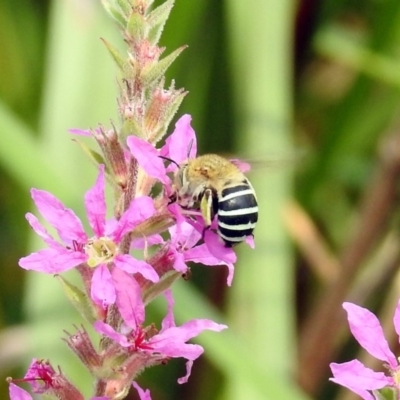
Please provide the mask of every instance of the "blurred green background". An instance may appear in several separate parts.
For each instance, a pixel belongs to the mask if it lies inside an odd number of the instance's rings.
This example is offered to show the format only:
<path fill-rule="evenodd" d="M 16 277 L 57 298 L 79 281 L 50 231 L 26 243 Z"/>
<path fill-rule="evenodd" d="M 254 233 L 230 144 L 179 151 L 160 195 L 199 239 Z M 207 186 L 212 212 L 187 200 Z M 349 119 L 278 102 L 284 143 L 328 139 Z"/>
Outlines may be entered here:
<path fill-rule="evenodd" d="M 181 386 L 175 380 L 184 374 L 184 362 L 178 359 L 143 373 L 138 383 L 151 389 L 153 400 L 192 399 L 228 400 L 244 399 L 329 399 L 352 400 L 354 396 L 328 382 L 330 361 L 346 361 L 358 356 L 375 370 L 383 367 L 360 352 L 349 335 L 341 304 L 346 299 L 368 307 L 380 316 L 393 350 L 400 350 L 390 322 L 399 294 L 398 268 L 400 255 L 399 238 L 398 180 L 400 169 L 400 2 L 396 0 L 303 0 L 298 2 L 287 0 L 177 0 L 161 41 L 167 54 L 182 44 L 190 45 L 169 70 L 166 78 L 189 91 L 178 114 L 191 113 L 201 152 L 218 152 L 256 161 L 250 176 L 260 202 L 260 221 L 256 231 L 256 250 L 241 246 L 233 286 L 227 289 L 225 269 L 193 267 L 193 278 L 174 287 L 177 321 L 209 317 L 228 324 L 230 329 L 221 333 L 204 333 L 196 340 L 205 347 L 205 354 L 195 364 L 189 383 Z M 90 395 L 91 380 L 60 339 L 64 331 L 81 322 L 63 296 L 55 278 L 21 270 L 17 264 L 19 258 L 42 245 L 30 233 L 23 214 L 32 209 L 28 189 L 35 187 L 51 191 L 83 218 L 83 193 L 92 185 L 96 171 L 66 131 L 70 128 L 86 128 L 118 121 L 116 105 L 117 88 L 116 69 L 99 37 L 124 49 L 120 34 L 97 0 L 28 1 L 0 0 L 0 329 L 0 383 L 0 399 L 9 397 L 5 376 L 22 377 L 32 357 L 49 358 Z M 160 300 L 150 311 L 158 322 L 166 307 Z"/>

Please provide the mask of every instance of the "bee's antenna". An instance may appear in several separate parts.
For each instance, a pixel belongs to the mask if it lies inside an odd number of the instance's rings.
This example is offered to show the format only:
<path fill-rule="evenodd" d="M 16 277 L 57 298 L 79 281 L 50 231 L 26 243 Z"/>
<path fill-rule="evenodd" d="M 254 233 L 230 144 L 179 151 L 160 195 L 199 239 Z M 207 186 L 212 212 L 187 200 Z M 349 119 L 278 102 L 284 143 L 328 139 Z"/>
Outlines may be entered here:
<path fill-rule="evenodd" d="M 179 169 L 180 167 L 180 165 L 175 161 L 167 157 L 159 155 L 158 157 L 170 162 L 171 162 L 177 166 Z"/>

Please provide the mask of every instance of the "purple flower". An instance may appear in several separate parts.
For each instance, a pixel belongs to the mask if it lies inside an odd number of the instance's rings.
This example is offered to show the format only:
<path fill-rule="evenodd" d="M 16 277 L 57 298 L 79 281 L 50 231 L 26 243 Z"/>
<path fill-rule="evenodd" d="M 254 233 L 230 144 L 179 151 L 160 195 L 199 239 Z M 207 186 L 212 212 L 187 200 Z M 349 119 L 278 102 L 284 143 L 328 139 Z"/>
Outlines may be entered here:
<path fill-rule="evenodd" d="M 132 384 L 135 389 L 136 389 L 138 394 L 140 398 L 140 400 L 152 400 L 151 397 L 150 392 L 148 389 L 144 390 L 135 382 L 132 383 Z"/>
<path fill-rule="evenodd" d="M 57 376 L 55 371 L 49 363 L 42 360 L 33 359 L 24 377 L 24 380 L 30 383 L 32 387 L 33 393 L 44 393 L 48 391 L 53 387 Z"/>
<path fill-rule="evenodd" d="M 232 249 L 224 246 L 220 240 L 217 234 L 211 231 L 206 231 L 204 237 L 204 243 L 198 245 L 203 235 L 197 230 L 202 228 L 200 222 L 197 227 L 194 226 L 195 222 L 190 223 L 183 220 L 178 219 L 177 224 L 169 229 L 170 235 L 169 247 L 174 263 L 174 269 L 181 272 L 185 272 L 187 268 L 186 262 L 200 263 L 208 266 L 227 265 L 229 272 L 227 279 L 227 283 L 230 287 L 233 278 L 234 270 L 233 264 L 236 260 L 236 255 Z M 178 208 L 174 204 L 169 210 Z M 176 210 L 172 213 L 176 215 Z"/>
<path fill-rule="evenodd" d="M 9 392 L 10 400 L 33 400 L 32 396 L 27 392 L 23 389 L 13 383 L 10 383 L 9 390 Z M 110 400 L 109 397 L 93 397 L 89 400 Z M 141 400 L 151 400 L 151 398 L 149 397 L 141 397 Z M 146 394 L 145 392 L 142 393 Z M 78 400 L 80 399 L 75 399 Z"/>
<path fill-rule="evenodd" d="M 172 189 L 171 182 L 167 174 L 177 170 L 177 166 L 173 162 L 166 168 L 164 162 L 160 156 L 169 158 L 178 164 L 196 156 L 197 146 L 195 133 L 190 124 L 191 120 L 191 115 L 184 115 L 176 123 L 174 132 L 168 137 L 165 144 L 159 151 L 146 141 L 134 136 L 128 137 L 127 142 L 129 148 L 132 154 L 137 160 L 139 164 L 149 176 L 158 180 L 163 183 L 167 195 L 172 194 Z M 211 231 L 206 231 L 203 238 L 206 244 L 201 248 L 199 245 L 193 253 L 197 252 L 193 260 L 185 259 L 188 261 L 201 262 L 207 265 L 218 265 L 223 264 L 229 267 L 228 285 L 231 284 L 233 277 L 233 264 L 236 260 L 236 256 L 233 250 L 225 247 L 223 243 L 215 233 Z M 169 210 L 176 220 L 178 225 L 186 220 L 185 213 L 181 208 L 171 204 Z M 188 220 L 199 232 L 204 232 L 204 220 L 200 217 L 196 220 Z M 174 267 L 179 271 L 183 271 L 187 268 L 181 261 L 183 260 L 178 258 Z M 177 233 L 176 239 L 182 243 L 187 239 L 184 235 L 181 239 Z M 200 240 L 203 235 L 201 233 L 196 240 Z M 191 244 L 190 248 L 194 246 L 197 242 Z M 202 214 L 198 212 L 199 216 Z"/>
<path fill-rule="evenodd" d="M 31 400 L 33 399 L 31 395 L 27 392 L 18 386 L 12 383 L 10 383 L 9 388 L 9 395 L 11 400 Z"/>
<path fill-rule="evenodd" d="M 130 150 L 132 155 L 136 158 L 139 164 L 149 176 L 157 179 L 165 185 L 170 185 L 170 179 L 167 174 L 163 159 L 159 157 L 158 151 L 153 145 L 142 139 L 138 137 L 134 136 L 129 136 L 127 139 L 127 144 Z"/>
<path fill-rule="evenodd" d="M 174 163 L 181 164 L 189 158 L 195 157 L 197 150 L 196 138 L 194 131 L 190 125 L 191 116 L 184 114 L 176 123 L 174 132 L 168 137 L 164 146 L 159 150 L 146 141 L 135 136 L 129 136 L 127 139 L 127 144 L 130 151 L 146 174 L 162 182 L 168 196 L 172 193 L 171 180 L 166 173 L 177 171 L 177 167 Z M 175 162 L 166 168 L 164 160 L 160 156 L 169 158 Z"/>
<path fill-rule="evenodd" d="M 191 320 L 178 327 L 175 324 L 172 311 L 173 305 L 172 295 L 169 291 L 165 292 L 168 305 L 168 311 L 162 323 L 161 331 L 148 338 L 150 331 L 142 326 L 145 319 L 144 305 L 141 299 L 141 293 L 138 285 L 133 278 L 122 271 L 116 269 L 112 272 L 115 276 L 118 308 L 126 325 L 121 328 L 121 332 L 117 332 L 114 328 L 102 321 L 98 321 L 93 325 L 96 331 L 110 338 L 131 353 L 139 352 L 148 356 L 149 361 L 153 358 L 158 359 L 163 359 L 183 357 L 187 359 L 186 368 L 186 375 L 178 380 L 179 383 L 184 383 L 188 380 L 194 360 L 198 358 L 204 351 L 200 345 L 194 344 L 188 344 L 187 341 L 196 336 L 204 330 L 220 331 L 228 327 L 226 325 L 222 325 L 206 319 Z M 136 290 L 130 289 L 136 285 Z"/>
<path fill-rule="evenodd" d="M 176 123 L 174 132 L 166 139 L 165 145 L 161 148 L 160 153 L 161 156 L 167 157 L 179 164 L 183 163 L 188 159 L 195 158 L 197 153 L 197 142 L 194 130 L 193 129 L 190 124 L 192 117 L 186 113 Z M 172 164 L 171 167 L 171 172 L 177 169 L 176 165 Z"/>
<path fill-rule="evenodd" d="M 384 362 L 386 367 L 389 371 L 388 376 L 381 372 L 376 372 L 366 367 L 359 361 L 355 359 L 351 361 L 339 364 L 331 362 L 330 367 L 334 377 L 330 379 L 332 381 L 350 389 L 365 400 L 372 400 L 377 399 L 373 392 L 386 387 L 400 389 L 400 386 L 396 383 L 399 367 L 399 363 L 395 356 L 390 349 L 387 341 L 384 336 L 383 330 L 376 316 L 368 310 L 351 303 L 343 303 L 343 308 L 347 311 L 349 326 L 354 337 L 363 348 L 373 356 Z M 399 300 L 393 320 L 396 333 L 400 336 L 400 302 Z"/>
<path fill-rule="evenodd" d="M 56 372 L 49 362 L 42 360 L 33 359 L 23 379 L 11 380 L 9 388 L 10 400 L 32 400 L 32 396 L 27 392 L 12 382 L 26 382 L 30 384 L 34 393 L 42 394 L 46 394 L 53 398 L 69 398 L 77 400 L 83 400 L 83 397 L 80 393 L 66 378 L 60 371 Z M 89 400 L 109 400 L 109 397 L 93 397 Z"/>
<path fill-rule="evenodd" d="M 144 261 L 136 259 L 130 255 L 120 253 L 119 246 L 125 235 L 132 231 L 136 226 L 156 213 L 153 201 L 150 197 L 144 196 L 134 199 L 118 221 L 113 220 L 106 222 L 106 213 L 104 168 L 101 164 L 96 184 L 85 194 L 85 206 L 89 223 L 94 233 L 93 237 L 87 236 L 79 219 L 72 210 L 65 207 L 58 199 L 48 192 L 34 189 L 30 193 L 40 213 L 56 231 L 63 244 L 59 243 L 50 235 L 33 214 L 28 213 L 26 217 L 31 226 L 49 247 L 29 255 L 20 259 L 19 264 L 24 269 L 54 274 L 63 272 L 84 263 L 94 269 L 91 288 L 91 297 L 95 303 L 104 307 L 115 302 L 115 291 L 110 270 L 114 266 L 130 274 L 139 273 L 145 278 L 153 282 L 158 281 L 159 277 L 152 267 Z"/>

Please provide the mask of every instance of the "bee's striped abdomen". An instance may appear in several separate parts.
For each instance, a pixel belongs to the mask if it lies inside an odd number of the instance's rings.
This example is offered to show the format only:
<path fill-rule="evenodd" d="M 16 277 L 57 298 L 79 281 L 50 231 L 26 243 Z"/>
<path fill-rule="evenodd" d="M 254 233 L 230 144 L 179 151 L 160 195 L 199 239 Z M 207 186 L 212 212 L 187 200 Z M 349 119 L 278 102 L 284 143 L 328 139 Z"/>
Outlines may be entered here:
<path fill-rule="evenodd" d="M 223 189 L 218 202 L 218 233 L 228 247 L 230 247 L 245 240 L 247 236 L 251 235 L 258 219 L 258 206 L 254 190 L 247 179 L 237 186 L 233 186 Z"/>

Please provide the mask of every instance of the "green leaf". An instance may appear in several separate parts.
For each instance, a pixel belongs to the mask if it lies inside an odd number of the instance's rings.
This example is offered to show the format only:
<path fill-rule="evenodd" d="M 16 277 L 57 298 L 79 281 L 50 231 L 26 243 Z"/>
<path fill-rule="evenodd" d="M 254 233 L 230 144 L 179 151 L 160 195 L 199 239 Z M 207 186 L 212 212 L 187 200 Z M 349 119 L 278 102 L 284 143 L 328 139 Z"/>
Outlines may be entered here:
<path fill-rule="evenodd" d="M 43 150 L 37 140 L 35 140 L 35 133 L 4 104 L 0 102 L 0 132 L 2 143 L 0 147 L 0 163 L 16 181 L 26 190 L 33 186 L 43 188 L 47 190 L 54 191 L 58 190 L 59 195 L 68 198 L 68 191 L 59 186 L 62 182 L 64 185 L 67 181 L 60 171 L 53 168 L 48 154 L 43 154 Z"/>
<path fill-rule="evenodd" d="M 161 277 L 157 283 L 151 285 L 148 289 L 144 291 L 143 296 L 143 301 L 145 305 L 150 303 L 157 297 L 171 287 L 177 280 L 182 278 L 182 273 L 175 271 L 169 271 Z"/>
<path fill-rule="evenodd" d="M 126 65 L 126 61 L 117 49 L 107 41 L 105 39 L 101 38 L 107 49 L 121 71 L 122 71 L 125 69 Z"/>
<path fill-rule="evenodd" d="M 61 284 L 64 291 L 68 299 L 85 320 L 92 324 L 96 321 L 96 314 L 94 309 L 90 301 L 85 293 L 80 289 L 76 286 L 72 284 L 67 280 L 60 275 L 56 275 L 56 277 Z"/>
<path fill-rule="evenodd" d="M 127 25 L 126 29 L 129 34 L 134 40 L 136 42 L 138 42 L 142 40 L 146 37 L 146 22 L 143 16 L 137 12 L 133 12 L 130 16 Z"/>
<path fill-rule="evenodd" d="M 158 43 L 166 22 L 168 18 L 172 8 L 174 4 L 174 0 L 167 0 L 167 1 L 155 9 L 148 15 L 147 20 L 150 28 L 149 37 L 150 42 L 154 45 Z"/>
<path fill-rule="evenodd" d="M 383 400 L 396 400 L 397 398 L 396 389 L 388 388 L 384 388 L 378 391 L 377 390 L 373 392 L 373 393 L 376 398 L 376 399 Z"/>
<path fill-rule="evenodd" d="M 129 1 L 125 0 L 117 0 L 117 4 L 118 4 L 124 16 L 129 17 L 129 16 L 132 11 L 132 6 Z"/>
<path fill-rule="evenodd" d="M 173 52 L 169 55 L 157 63 L 153 65 L 149 65 L 143 69 L 142 73 L 143 85 L 147 86 L 151 86 L 160 79 L 165 73 L 168 68 L 184 49 L 186 49 L 188 46 L 185 45 L 180 47 Z"/>
<path fill-rule="evenodd" d="M 183 91 L 178 95 L 177 95 L 172 103 L 164 110 L 163 115 L 163 124 L 153 133 L 152 138 L 153 145 L 163 138 L 167 131 L 170 123 L 172 119 L 176 113 L 182 102 L 184 98 L 188 92 Z"/>
<path fill-rule="evenodd" d="M 85 144 L 77 139 L 73 139 L 73 141 L 77 143 L 88 157 L 97 167 L 100 164 L 106 164 L 104 159 L 101 154 L 91 149 Z"/>
<path fill-rule="evenodd" d="M 144 138 L 145 136 L 143 132 L 142 126 L 136 120 L 131 118 L 132 119 L 125 119 L 121 128 L 120 133 L 121 137 L 125 139 L 129 135 L 133 135 Z"/>
<path fill-rule="evenodd" d="M 124 17 L 116 8 L 112 7 L 108 1 L 106 0 L 102 0 L 102 2 L 103 6 L 108 14 L 123 28 L 125 28 L 127 22 L 127 18 Z"/>

